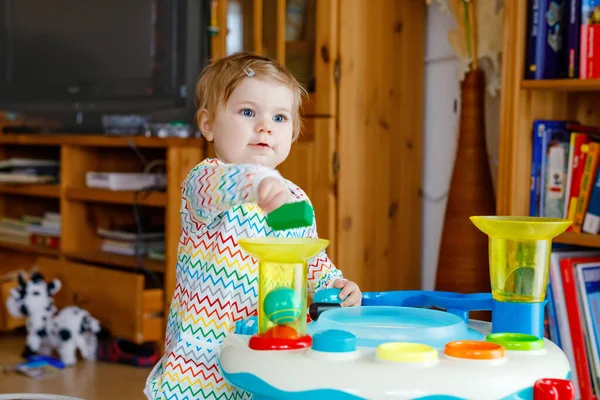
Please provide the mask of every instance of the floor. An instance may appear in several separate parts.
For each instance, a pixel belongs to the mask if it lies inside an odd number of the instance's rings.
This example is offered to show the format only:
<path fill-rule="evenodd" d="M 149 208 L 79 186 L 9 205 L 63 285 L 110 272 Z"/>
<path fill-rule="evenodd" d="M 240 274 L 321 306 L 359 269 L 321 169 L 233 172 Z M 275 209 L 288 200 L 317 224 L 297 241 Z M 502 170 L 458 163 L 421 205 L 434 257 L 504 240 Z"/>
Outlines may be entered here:
<path fill-rule="evenodd" d="M 125 399 L 129 400 L 146 399 L 142 392 L 146 378 L 150 372 L 150 368 L 141 368 L 124 365 L 98 362 L 94 363 L 81 361 L 74 367 L 66 369 L 59 376 L 41 380 L 36 380 L 14 372 L 0 373 L 0 393 L 4 394 L 11 393 L 33 393 L 56 394 L 81 398 L 87 400 L 116 400 Z M 12 365 L 21 362 L 20 354 L 24 344 L 24 337 L 13 335 L 0 334 L 0 366 Z"/>

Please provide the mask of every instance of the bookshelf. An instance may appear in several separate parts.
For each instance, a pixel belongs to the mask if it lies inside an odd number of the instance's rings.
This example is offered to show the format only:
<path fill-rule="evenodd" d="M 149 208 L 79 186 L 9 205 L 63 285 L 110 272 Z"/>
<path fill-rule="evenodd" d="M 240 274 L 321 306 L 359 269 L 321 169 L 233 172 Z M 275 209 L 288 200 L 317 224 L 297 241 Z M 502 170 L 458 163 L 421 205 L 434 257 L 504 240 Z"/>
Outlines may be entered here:
<path fill-rule="evenodd" d="M 1 273 L 17 269 L 29 269 L 34 263 L 49 277 L 57 277 L 70 284 L 67 294 L 60 298 L 66 303 L 73 303 L 102 312 L 100 301 L 114 304 L 116 317 L 107 319 L 109 325 L 142 318 L 136 323 L 123 326 L 108 326 L 109 330 L 120 332 L 121 336 L 139 343 L 160 340 L 164 334 L 166 315 L 175 285 L 175 272 L 180 226 L 180 184 L 189 170 L 203 159 L 205 143 L 202 139 L 128 137 L 113 137 L 101 135 L 25 134 L 1 133 L 0 138 L 0 155 L 2 159 L 14 157 L 56 159 L 60 161 L 59 184 L 0 185 L 0 216 L 19 218 L 24 215 L 43 215 L 46 211 L 60 212 L 61 224 L 60 249 L 0 241 L 0 254 L 12 263 L 1 267 Z M 98 227 L 109 228 L 133 222 L 133 205 L 149 220 L 165 227 L 165 261 L 110 253 L 101 250 L 102 239 L 97 234 Z M 144 162 L 160 161 L 167 175 L 167 188 L 163 191 L 115 191 L 86 187 L 85 176 L 88 171 L 111 172 L 143 172 Z M 122 295 L 105 287 L 121 279 L 130 283 L 128 290 L 132 291 L 138 306 L 121 304 Z M 102 293 L 102 297 L 90 297 L 88 293 Z M 148 306 L 153 314 L 148 314 Z"/>
<path fill-rule="evenodd" d="M 600 79 L 564 79 L 524 80 L 526 40 L 527 0 L 516 0 L 505 3 L 505 16 L 502 89 L 497 199 L 497 215 L 529 215 L 531 157 L 532 149 L 532 124 L 535 119 L 574 119 L 585 125 L 600 126 L 600 110 L 597 106 L 600 101 Z M 554 239 L 555 242 L 588 247 L 600 248 L 600 235 L 567 232 Z"/>

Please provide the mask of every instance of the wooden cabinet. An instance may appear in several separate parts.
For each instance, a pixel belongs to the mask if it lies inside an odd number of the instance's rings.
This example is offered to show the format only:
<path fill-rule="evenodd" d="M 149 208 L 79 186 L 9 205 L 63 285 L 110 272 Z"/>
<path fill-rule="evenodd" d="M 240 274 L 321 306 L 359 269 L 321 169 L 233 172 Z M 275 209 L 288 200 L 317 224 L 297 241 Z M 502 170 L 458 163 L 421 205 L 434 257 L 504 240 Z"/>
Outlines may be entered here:
<path fill-rule="evenodd" d="M 230 51 L 242 49 L 268 55 L 287 65 L 310 92 L 310 99 L 303 108 L 304 132 L 294 145 L 290 157 L 280 167 L 282 174 L 304 188 L 314 203 L 320 237 L 330 239 L 329 255 L 346 277 L 357 282 L 363 291 L 416 289 L 420 287 L 423 64 L 426 2 L 399 0 L 213 0 L 212 57 L 221 57 Z M 181 182 L 191 168 L 212 152 L 205 140 L 197 139 L 126 138 L 78 135 L 0 135 L 0 159 L 12 157 L 51 157 L 61 160 L 60 185 L 0 186 L 0 216 L 42 215 L 46 211 L 61 212 L 62 237 L 60 250 L 0 242 L 0 273 L 29 267 L 36 263 L 65 281 L 61 302 L 74 302 L 91 310 L 113 333 L 137 342 L 161 340 L 169 306 L 175 287 L 175 272 L 180 228 Z M 166 226 L 166 260 L 162 262 L 101 252 L 97 228 L 133 220 L 133 210 L 142 208 L 150 219 L 163 220 Z M 167 172 L 167 189 L 162 192 L 135 193 L 92 189 L 85 185 L 86 171 L 141 171 L 139 151 L 147 162 L 162 160 Z"/>
<path fill-rule="evenodd" d="M 64 135 L 0 134 L 0 157 L 52 158 L 60 160 L 60 184 L 54 185 L 0 186 L 0 216 L 19 218 L 25 215 L 42 215 L 49 210 L 61 214 L 61 239 L 59 249 L 0 241 L 0 275 L 9 274 L 17 270 L 29 270 L 33 266 L 60 278 L 64 287 L 58 295 L 62 305 L 76 304 L 86 308 L 100 319 L 113 334 L 137 342 L 162 340 L 165 329 L 165 316 L 175 288 L 175 272 L 180 231 L 180 184 L 191 168 L 204 158 L 204 141 L 200 139 L 165 139 L 140 137 L 124 138 L 89 135 Z M 136 213 L 165 227 L 165 261 L 108 253 L 101 250 L 101 239 L 97 233 L 98 228 L 113 228 L 118 225 L 133 224 Z M 113 191 L 86 187 L 86 176 L 87 171 L 112 172 L 142 172 L 146 165 L 154 161 L 163 165 L 167 175 L 167 186 L 165 191 L 134 192 L 130 191 Z M 0 319 L 0 330 L 9 330 L 23 322 L 4 316 Z M 13 281 L 0 281 L 3 304 Z"/>
<path fill-rule="evenodd" d="M 505 16 L 501 121 L 497 197 L 497 214 L 502 215 L 528 215 L 529 211 L 531 161 L 532 147 L 532 124 L 535 119 L 579 120 L 584 125 L 600 126 L 600 111 L 596 105 L 600 99 L 600 80 L 561 79 L 553 80 L 524 80 L 527 12 L 527 0 L 516 0 L 505 3 Z M 600 247 L 600 235 L 591 235 L 583 233 L 566 232 L 553 240 L 556 242 L 583 246 Z"/>
<path fill-rule="evenodd" d="M 289 159 L 280 166 L 282 174 L 305 189 L 314 204 L 320 236 L 330 240 L 329 255 L 348 278 L 357 282 L 364 291 L 414 289 L 420 287 L 421 202 L 423 69 L 426 2 L 399 0 L 213 0 L 213 8 L 218 32 L 212 39 L 212 55 L 217 58 L 235 51 L 244 50 L 272 57 L 287 66 L 300 82 L 306 85 L 311 97 L 303 112 L 305 132 L 293 146 Z"/>

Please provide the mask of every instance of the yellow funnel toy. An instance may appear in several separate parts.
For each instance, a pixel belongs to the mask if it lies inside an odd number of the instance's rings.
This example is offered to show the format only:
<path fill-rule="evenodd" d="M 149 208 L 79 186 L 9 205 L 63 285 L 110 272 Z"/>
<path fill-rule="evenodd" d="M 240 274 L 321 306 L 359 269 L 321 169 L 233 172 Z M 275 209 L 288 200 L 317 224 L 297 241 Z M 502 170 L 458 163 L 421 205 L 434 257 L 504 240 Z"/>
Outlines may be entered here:
<path fill-rule="evenodd" d="M 536 217 L 475 216 L 470 218 L 477 228 L 489 236 L 489 257 L 491 285 L 493 298 L 499 301 L 510 302 L 540 302 L 544 300 L 547 286 L 551 251 L 552 239 L 562 233 L 573 223 L 565 219 Z"/>
<path fill-rule="evenodd" d="M 296 340 L 306 336 L 307 284 L 307 262 L 328 246 L 329 240 L 315 238 L 267 238 L 239 239 L 239 245 L 248 253 L 259 261 L 259 276 L 258 337 L 273 341 L 282 340 Z"/>

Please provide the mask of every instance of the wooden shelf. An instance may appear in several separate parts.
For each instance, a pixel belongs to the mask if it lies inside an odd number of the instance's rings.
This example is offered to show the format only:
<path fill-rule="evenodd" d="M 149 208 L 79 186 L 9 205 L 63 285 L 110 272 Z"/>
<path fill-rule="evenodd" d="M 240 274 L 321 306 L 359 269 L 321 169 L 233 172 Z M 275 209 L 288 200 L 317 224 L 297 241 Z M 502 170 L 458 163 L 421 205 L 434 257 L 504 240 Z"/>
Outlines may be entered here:
<path fill-rule="evenodd" d="M 67 257 L 76 260 L 115 266 L 134 269 L 138 268 L 135 257 L 132 256 L 122 255 L 99 251 L 73 252 L 63 253 Z M 160 261 L 143 258 L 142 260 L 142 264 L 144 268 L 157 272 L 165 272 L 164 262 Z"/>
<path fill-rule="evenodd" d="M 566 232 L 552 240 L 557 243 L 567 244 L 588 247 L 600 247 L 600 235 L 594 235 L 582 233 L 569 232 Z"/>
<path fill-rule="evenodd" d="M 521 80 L 521 89 L 540 90 L 545 90 L 569 92 L 594 91 L 600 91 L 600 79 L 580 80 L 582 79 L 549 79 L 545 80 Z"/>
<path fill-rule="evenodd" d="M 167 204 L 167 194 L 163 192 L 140 192 L 135 199 L 135 191 L 113 191 L 104 189 L 86 188 L 66 188 L 65 193 L 66 198 L 70 200 L 75 200 L 95 202 L 119 204 L 134 204 L 134 200 L 140 205 L 159 207 L 165 207 Z"/>
<path fill-rule="evenodd" d="M 35 197 L 58 198 L 60 194 L 60 190 L 59 185 L 53 184 L 42 184 L 20 185 L 0 185 L 0 194 L 11 194 L 29 196 Z"/>
<path fill-rule="evenodd" d="M 31 253 L 35 254 L 55 257 L 59 257 L 61 253 L 59 250 L 41 246 L 24 245 L 22 244 L 0 241 L 0 248 L 6 250 L 10 250 L 27 253 L 31 254 Z"/>
<path fill-rule="evenodd" d="M 117 137 L 101 135 L 77 134 L 18 134 L 4 133 L 0 135 L 0 144 L 25 145 L 71 145 L 85 147 L 129 147 L 132 143 L 137 147 L 155 148 L 178 147 L 203 147 L 204 140 L 200 138 L 180 139 L 182 138 L 159 138 L 153 137 L 149 138 L 140 136 L 124 137 Z"/>

